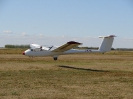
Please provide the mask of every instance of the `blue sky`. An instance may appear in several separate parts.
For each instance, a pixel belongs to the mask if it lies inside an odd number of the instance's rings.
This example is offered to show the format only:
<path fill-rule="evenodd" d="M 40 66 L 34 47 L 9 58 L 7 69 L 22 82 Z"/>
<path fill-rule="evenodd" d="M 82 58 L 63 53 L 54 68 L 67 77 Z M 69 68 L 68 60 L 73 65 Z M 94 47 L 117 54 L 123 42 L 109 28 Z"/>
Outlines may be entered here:
<path fill-rule="evenodd" d="M 113 45 L 115 47 L 129 47 L 133 48 L 133 1 L 131 0 L 0 0 L 0 46 L 4 46 L 6 44 L 24 44 L 35 43 L 53 45 L 51 44 L 59 45 L 63 44 L 69 40 L 72 40 L 79 41 L 85 44 L 85 46 L 98 46 L 99 42 L 100 42 L 98 38 L 95 38 L 102 35 L 104 35 L 102 36 L 113 34 L 117 36 Z"/>

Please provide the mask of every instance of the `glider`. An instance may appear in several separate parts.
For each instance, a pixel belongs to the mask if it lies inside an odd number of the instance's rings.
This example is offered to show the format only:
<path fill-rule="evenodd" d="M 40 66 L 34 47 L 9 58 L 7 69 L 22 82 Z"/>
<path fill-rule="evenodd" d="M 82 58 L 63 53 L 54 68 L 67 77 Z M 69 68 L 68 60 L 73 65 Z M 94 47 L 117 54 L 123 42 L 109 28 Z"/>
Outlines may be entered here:
<path fill-rule="evenodd" d="M 63 45 L 59 47 L 52 46 L 50 47 L 43 46 L 36 44 L 30 44 L 30 49 L 27 50 L 22 53 L 24 55 L 31 57 L 42 57 L 49 56 L 53 57 L 54 60 L 57 60 L 59 55 L 71 54 L 78 53 L 97 53 L 99 52 L 104 53 L 110 51 L 113 43 L 114 37 L 117 37 L 114 35 L 110 35 L 108 36 L 101 36 L 98 38 L 103 38 L 102 42 L 98 50 L 94 50 L 88 49 L 83 50 L 73 49 L 73 48 L 78 46 L 82 44 L 82 43 L 77 42 L 73 41 L 70 41 Z"/>

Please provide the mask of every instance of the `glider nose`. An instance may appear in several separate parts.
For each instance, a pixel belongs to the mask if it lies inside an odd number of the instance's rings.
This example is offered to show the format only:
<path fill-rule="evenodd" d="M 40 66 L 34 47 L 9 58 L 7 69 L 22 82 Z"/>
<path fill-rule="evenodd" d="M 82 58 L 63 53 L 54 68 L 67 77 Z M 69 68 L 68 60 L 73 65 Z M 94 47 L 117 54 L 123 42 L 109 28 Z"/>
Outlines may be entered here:
<path fill-rule="evenodd" d="M 23 52 L 22 55 L 25 55 L 25 52 Z"/>

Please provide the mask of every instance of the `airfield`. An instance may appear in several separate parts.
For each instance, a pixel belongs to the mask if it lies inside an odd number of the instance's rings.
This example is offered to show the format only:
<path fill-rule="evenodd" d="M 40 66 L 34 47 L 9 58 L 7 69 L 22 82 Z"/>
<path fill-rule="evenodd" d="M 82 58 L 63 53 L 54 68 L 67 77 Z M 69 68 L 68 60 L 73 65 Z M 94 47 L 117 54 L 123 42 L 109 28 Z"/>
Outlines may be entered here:
<path fill-rule="evenodd" d="M 52 57 L 40 57 L 30 58 L 26 56 L 22 55 L 23 49 L 0 49 L 0 99 L 132 99 L 133 97 L 133 52 L 129 51 L 113 51 L 103 54 L 99 53 L 91 54 L 77 54 L 65 55 L 59 56 L 58 60 L 54 61 Z"/>

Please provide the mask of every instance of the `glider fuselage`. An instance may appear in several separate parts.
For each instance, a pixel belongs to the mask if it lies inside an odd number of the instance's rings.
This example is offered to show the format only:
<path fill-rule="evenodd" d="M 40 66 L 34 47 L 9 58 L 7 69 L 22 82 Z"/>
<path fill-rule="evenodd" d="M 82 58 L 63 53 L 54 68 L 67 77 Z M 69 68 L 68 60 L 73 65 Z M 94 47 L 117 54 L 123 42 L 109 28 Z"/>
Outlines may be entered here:
<path fill-rule="evenodd" d="M 81 50 L 73 49 L 63 52 L 54 52 L 47 50 L 35 50 L 31 51 L 29 48 L 28 50 L 26 50 L 23 54 L 27 56 L 38 57 L 51 56 L 55 56 L 68 54 L 81 53 L 88 53 L 99 52 L 101 51 L 95 50 L 91 50 L 89 49 L 85 50 Z"/>

